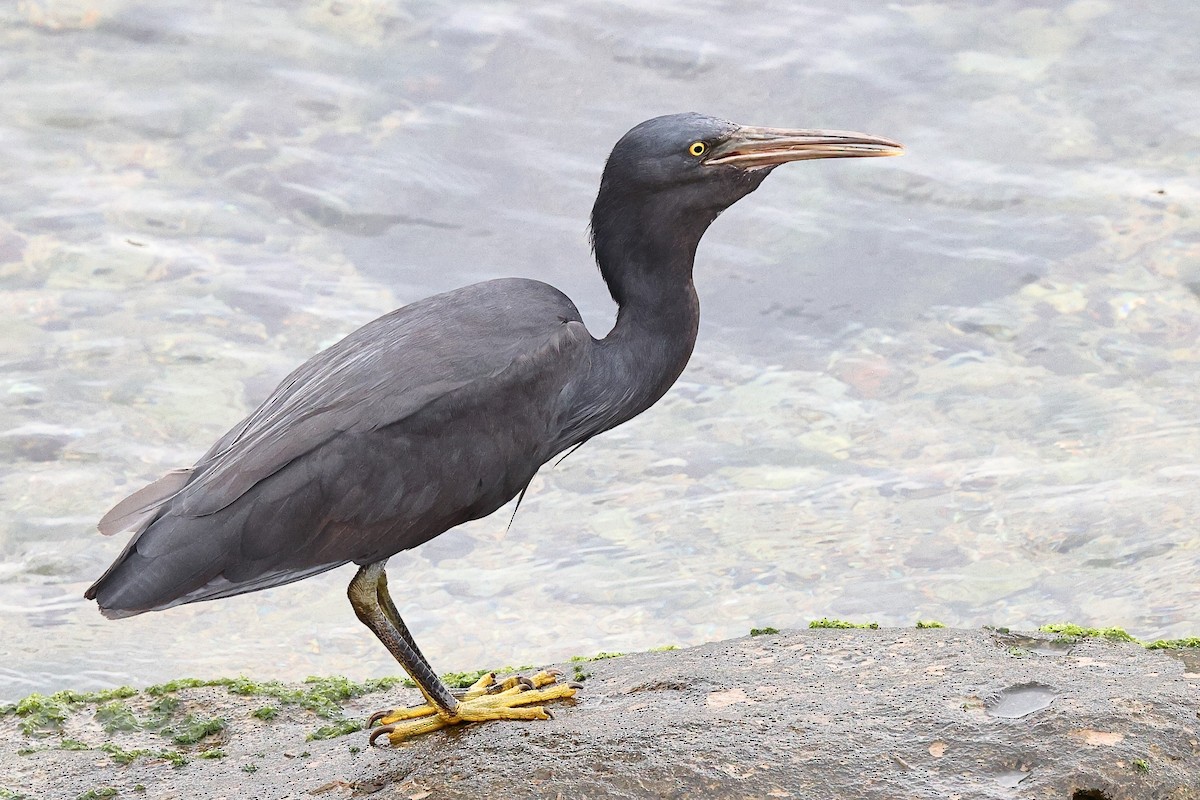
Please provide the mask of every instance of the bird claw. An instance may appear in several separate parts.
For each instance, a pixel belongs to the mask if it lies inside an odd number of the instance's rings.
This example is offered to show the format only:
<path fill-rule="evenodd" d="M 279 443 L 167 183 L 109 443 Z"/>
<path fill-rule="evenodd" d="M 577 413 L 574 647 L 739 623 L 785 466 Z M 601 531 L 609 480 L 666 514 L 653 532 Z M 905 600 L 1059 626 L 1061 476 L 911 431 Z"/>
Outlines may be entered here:
<path fill-rule="evenodd" d="M 376 740 L 381 736 L 386 735 L 390 736 L 396 729 L 396 725 L 390 724 L 377 727 L 370 733 L 368 741 L 369 746 L 376 747 Z M 371 715 L 373 720 L 380 713 L 386 715 L 387 712 L 377 712 L 377 715 Z"/>
<path fill-rule="evenodd" d="M 366 724 L 366 727 L 373 728 L 377 722 L 390 714 L 392 710 L 382 710 L 372 713 Z"/>

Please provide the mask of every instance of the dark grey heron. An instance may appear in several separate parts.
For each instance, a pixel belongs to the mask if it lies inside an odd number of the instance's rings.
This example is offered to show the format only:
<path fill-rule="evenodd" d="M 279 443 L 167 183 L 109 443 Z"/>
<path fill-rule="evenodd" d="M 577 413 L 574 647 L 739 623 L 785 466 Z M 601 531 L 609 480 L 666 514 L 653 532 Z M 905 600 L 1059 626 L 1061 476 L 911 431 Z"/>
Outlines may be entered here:
<path fill-rule="evenodd" d="M 549 718 L 537 703 L 573 695 L 576 688 L 547 673 L 498 683 L 489 675 L 464 693 L 448 689 L 423 657 L 389 596 L 384 568 L 387 559 L 467 521 L 487 516 L 522 492 L 545 461 L 644 412 L 669 389 L 689 361 L 698 332 L 699 305 L 692 274 L 697 244 L 717 215 L 756 188 L 780 164 L 797 160 L 899 155 L 903 146 L 887 139 L 853 132 L 748 127 L 693 112 L 645 120 L 622 137 L 607 160 L 591 219 L 592 244 L 601 274 L 619 309 L 614 328 L 601 340 L 590 335 L 571 299 L 545 282 L 513 278 L 482 282 L 414 302 L 369 323 L 299 366 L 257 409 L 220 439 L 193 467 L 174 471 L 120 502 L 98 525 L 104 535 L 132 528 L 136 532 L 116 560 L 86 593 L 108 617 L 121 617 L 278 586 L 352 562 L 360 567 L 347 589 L 354 611 L 416 682 L 426 704 L 374 715 L 372 739 L 385 734 L 393 744 L 418 733 L 473 720 Z"/>

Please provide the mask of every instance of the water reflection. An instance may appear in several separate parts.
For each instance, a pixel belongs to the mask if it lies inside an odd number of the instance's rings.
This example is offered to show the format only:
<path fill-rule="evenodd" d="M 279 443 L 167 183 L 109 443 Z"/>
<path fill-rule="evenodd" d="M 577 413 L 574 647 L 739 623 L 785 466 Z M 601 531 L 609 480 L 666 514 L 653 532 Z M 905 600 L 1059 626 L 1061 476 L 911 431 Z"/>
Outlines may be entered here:
<path fill-rule="evenodd" d="M 898 137 L 911 153 L 889 163 L 804 165 L 780 172 L 709 231 L 697 270 L 706 316 L 695 361 L 662 406 L 540 475 L 510 531 L 505 511 L 393 561 L 392 586 L 428 654 L 442 670 L 703 641 L 827 615 L 1017 627 L 1055 620 L 1126 627 L 1142 637 L 1196 634 L 1198 423 L 1195 407 L 1200 243 L 1194 56 L 1177 30 L 1200 21 L 1192 3 L 1159 3 L 1132 16 L 1101 0 L 1044 8 L 1009 2 L 983 4 L 771 3 L 742 7 L 677 2 L 624 8 L 598 3 L 271 3 L 200 10 L 187 3 L 123 3 L 102 10 L 82 0 L 21 5 L 1 12 L 0 243 L 0 613 L 7 647 L 0 696 L 243 671 L 289 679 L 315 673 L 381 674 L 395 667 L 347 608 L 343 571 L 270 592 L 108 624 L 79 595 L 122 545 L 93 534 L 94 520 L 126 491 L 197 456 L 301 360 L 382 311 L 436 291 L 499 275 L 535 275 L 567 290 L 596 330 L 613 314 L 587 256 L 585 223 L 606 150 L 636 120 L 691 107 L 751 123 L 843 127 Z"/>

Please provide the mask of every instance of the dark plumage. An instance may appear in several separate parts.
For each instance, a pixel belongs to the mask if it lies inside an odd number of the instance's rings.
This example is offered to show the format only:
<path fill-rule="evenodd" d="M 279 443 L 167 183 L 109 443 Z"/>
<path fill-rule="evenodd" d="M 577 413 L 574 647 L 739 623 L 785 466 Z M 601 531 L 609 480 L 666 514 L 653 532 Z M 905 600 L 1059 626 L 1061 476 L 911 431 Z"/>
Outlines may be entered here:
<path fill-rule="evenodd" d="M 460 721 L 458 701 L 435 679 L 387 598 L 381 562 L 468 520 L 488 515 L 520 493 L 547 459 L 641 413 L 661 397 L 683 371 L 696 339 L 700 309 L 691 276 L 696 247 L 706 228 L 724 209 L 750 192 L 780 163 L 807 158 L 894 155 L 901 151 L 894 142 L 860 134 L 748 128 L 694 113 L 649 119 L 621 138 L 607 162 L 592 216 L 593 246 L 602 275 L 620 308 L 615 326 L 603 340 L 591 337 L 571 300 L 544 282 L 513 278 L 479 283 L 418 301 L 374 320 L 298 367 L 253 413 L 218 441 L 191 469 L 176 471 L 117 505 L 99 524 L 106 535 L 133 526 L 136 533 L 122 554 L 87 592 L 107 616 L 123 616 L 285 584 L 350 562 L 363 566 L 350 591 L 357 613 L 411 672 L 443 721 Z"/>
<path fill-rule="evenodd" d="M 263 405 L 219 441 L 193 468 L 187 483 L 164 502 L 134 544 L 92 590 L 107 614 L 135 613 L 282 584 L 353 561 L 364 565 L 420 544 L 461 522 L 489 514 L 520 492 L 545 460 L 572 442 L 565 427 L 586 425 L 562 392 L 592 343 L 572 302 L 556 289 L 534 280 L 506 279 L 477 284 L 418 301 L 373 321 L 311 359 L 286 378 Z"/>

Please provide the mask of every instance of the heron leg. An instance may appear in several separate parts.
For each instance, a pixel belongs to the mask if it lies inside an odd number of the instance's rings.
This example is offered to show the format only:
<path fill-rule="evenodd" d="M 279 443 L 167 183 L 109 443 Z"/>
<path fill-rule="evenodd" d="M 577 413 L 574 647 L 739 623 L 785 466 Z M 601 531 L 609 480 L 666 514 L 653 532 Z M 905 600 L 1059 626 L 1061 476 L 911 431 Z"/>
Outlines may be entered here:
<path fill-rule="evenodd" d="M 371 734 L 370 742 L 385 734 L 392 745 L 408 738 L 454 724 L 501 719 L 549 719 L 551 714 L 541 707 L 517 707 L 575 695 L 575 685 L 557 683 L 557 672 L 541 671 L 531 679 L 516 677 L 497 683 L 494 674 L 486 674 L 458 697 L 438 678 L 416 645 L 388 593 L 384 560 L 361 567 L 348 588 L 348 596 L 357 616 L 376 636 L 409 674 L 426 701 L 423 705 L 373 714 L 368 724 L 381 723 Z"/>
<path fill-rule="evenodd" d="M 495 675 L 491 673 L 491 679 L 482 686 L 476 685 L 460 688 L 446 687 L 450 694 L 457 700 L 470 699 L 485 693 L 495 693 L 512 688 L 518 683 L 522 683 L 528 688 L 539 688 L 555 680 L 546 680 L 547 675 L 557 677 L 560 673 L 553 670 L 548 672 L 540 672 L 532 679 L 521 676 L 514 676 L 501 681 L 495 681 Z M 428 664 L 403 620 L 390 596 L 385 569 L 380 568 L 376 585 L 376 592 L 379 606 L 399 635 L 422 661 Z M 413 708 L 427 708 L 427 706 L 417 706 Z M 485 674 L 481 680 L 488 678 Z"/>
<path fill-rule="evenodd" d="M 393 621 L 380 603 L 380 586 L 386 598 L 385 560 L 361 567 L 348 588 L 348 596 L 357 616 L 384 645 L 415 682 L 429 706 L 448 716 L 452 716 L 457 712 L 458 702 L 436 675 L 413 641 L 408 629 L 396 613 Z"/>

